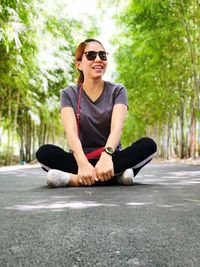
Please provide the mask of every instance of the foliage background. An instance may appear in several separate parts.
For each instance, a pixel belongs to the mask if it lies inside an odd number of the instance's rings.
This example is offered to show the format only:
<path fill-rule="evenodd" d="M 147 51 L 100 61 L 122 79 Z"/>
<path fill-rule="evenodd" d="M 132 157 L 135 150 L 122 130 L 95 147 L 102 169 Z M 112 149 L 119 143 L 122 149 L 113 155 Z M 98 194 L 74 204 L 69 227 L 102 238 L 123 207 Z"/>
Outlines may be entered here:
<path fill-rule="evenodd" d="M 115 56 L 117 64 L 117 80 L 125 84 L 128 89 L 131 103 L 130 108 L 129 117 L 127 121 L 124 139 L 127 145 L 130 141 L 129 136 L 138 138 L 142 135 L 147 135 L 151 136 L 156 140 L 159 149 L 158 155 L 166 158 L 175 157 L 183 158 L 188 157 L 194 158 L 199 156 L 200 131 L 199 120 L 200 98 L 200 2 L 191 0 L 157 0 L 139 1 L 135 0 L 126 2 L 121 12 L 115 15 L 115 19 L 120 30 L 113 40 L 117 47 Z"/>
<path fill-rule="evenodd" d="M 123 144 L 127 145 L 138 138 L 146 135 L 155 139 L 159 147 L 158 155 L 165 158 L 176 157 L 182 158 L 189 157 L 199 157 L 200 151 L 200 127 L 199 122 L 200 98 L 200 3 L 196 0 L 132 0 L 122 1 L 118 0 L 106 1 L 99 1 L 98 12 L 89 17 L 71 16 L 69 9 L 70 1 L 30 0 L 2 0 L 0 4 L 0 164 L 9 165 L 15 162 L 29 162 L 35 159 L 35 152 L 39 146 L 45 143 L 53 143 L 66 148 L 67 145 L 59 115 L 59 90 L 77 79 L 74 70 L 73 55 L 75 48 L 80 41 L 89 37 L 101 38 L 102 19 L 113 13 L 112 19 L 116 24 L 115 29 L 109 38 L 115 50 L 114 56 L 115 62 L 112 74 L 112 81 L 122 83 L 126 86 L 129 96 L 129 113 L 126 123 L 123 136 Z"/>

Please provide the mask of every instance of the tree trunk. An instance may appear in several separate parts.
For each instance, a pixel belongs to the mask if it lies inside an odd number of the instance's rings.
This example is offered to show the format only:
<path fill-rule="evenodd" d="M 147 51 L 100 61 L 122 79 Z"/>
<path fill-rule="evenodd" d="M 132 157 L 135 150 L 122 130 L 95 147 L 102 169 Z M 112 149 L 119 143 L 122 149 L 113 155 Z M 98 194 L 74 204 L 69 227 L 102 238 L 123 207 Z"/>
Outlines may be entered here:
<path fill-rule="evenodd" d="M 1 144 L 3 135 L 3 123 L 2 114 L 2 110 L 3 104 L 2 106 L 2 101 L 0 101 L 0 146 L 1 148 Z"/>
<path fill-rule="evenodd" d="M 180 115 L 180 156 L 182 160 L 185 156 L 185 146 L 184 142 L 185 144 L 184 139 L 184 108 L 182 104 L 182 109 Z"/>
<path fill-rule="evenodd" d="M 19 107 L 20 100 L 19 102 L 20 98 L 20 93 L 18 90 L 17 94 L 15 106 L 14 117 L 13 125 L 12 136 L 11 145 L 12 149 L 14 147 L 14 143 L 16 135 L 17 124 L 17 120 Z"/>
<path fill-rule="evenodd" d="M 181 10 L 182 15 L 183 13 L 183 21 L 185 26 L 187 37 L 188 48 L 190 56 L 192 67 L 194 83 L 194 89 L 196 93 L 196 97 L 195 99 L 197 102 L 197 107 L 200 107 L 199 94 L 199 83 L 198 76 L 196 68 L 197 68 L 196 59 L 196 55 L 197 53 L 195 51 L 195 45 L 193 45 L 192 38 L 190 31 L 189 23 L 188 22 L 186 18 L 185 11 L 184 7 L 183 0 L 180 0 Z"/>
<path fill-rule="evenodd" d="M 8 88 L 8 119 L 7 117 L 8 122 L 7 137 L 8 141 L 7 142 L 7 149 L 6 153 L 5 164 L 6 166 L 11 164 L 11 152 L 12 154 L 11 147 L 11 128 L 12 122 L 11 124 L 12 118 L 12 108 L 11 103 L 12 105 L 11 92 L 11 88 Z"/>
<path fill-rule="evenodd" d="M 190 130 L 191 128 L 190 141 L 189 149 L 190 153 L 190 157 L 195 158 L 195 151 L 196 135 L 196 130 L 195 119 L 195 115 L 194 110 L 192 110 L 191 117 L 191 126 Z"/>

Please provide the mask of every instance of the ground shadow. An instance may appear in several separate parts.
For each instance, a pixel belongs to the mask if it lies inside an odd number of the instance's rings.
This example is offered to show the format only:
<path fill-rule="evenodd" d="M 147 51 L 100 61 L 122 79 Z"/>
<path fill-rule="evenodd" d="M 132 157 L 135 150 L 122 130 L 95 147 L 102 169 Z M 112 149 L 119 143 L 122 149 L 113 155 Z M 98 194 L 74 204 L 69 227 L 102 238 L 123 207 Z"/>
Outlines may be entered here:
<path fill-rule="evenodd" d="M 107 187 L 130 187 L 128 188 L 137 186 L 143 187 L 141 186 L 150 187 L 155 186 L 155 184 L 148 184 L 136 182 L 131 186 L 121 185 L 122 184 L 112 183 L 100 182 L 98 183 L 97 183 L 93 185 L 89 186 L 73 187 L 68 187 L 66 186 L 65 188 L 90 188 Z M 34 191 L 42 190 L 57 189 L 64 188 L 64 187 L 57 188 L 53 188 L 49 187 L 46 185 L 44 186 L 42 186 L 34 189 Z"/>

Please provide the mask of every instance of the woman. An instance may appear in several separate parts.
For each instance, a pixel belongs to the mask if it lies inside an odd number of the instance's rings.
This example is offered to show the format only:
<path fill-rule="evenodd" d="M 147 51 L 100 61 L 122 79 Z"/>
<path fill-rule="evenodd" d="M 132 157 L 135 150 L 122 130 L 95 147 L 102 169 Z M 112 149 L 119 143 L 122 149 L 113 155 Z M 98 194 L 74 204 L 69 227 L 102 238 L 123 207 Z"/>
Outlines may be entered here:
<path fill-rule="evenodd" d="M 126 90 L 123 85 L 107 82 L 102 79 L 107 67 L 107 54 L 102 44 L 98 41 L 94 39 L 87 39 L 78 46 L 75 55 L 75 64 L 80 74 L 78 80 L 78 84 L 74 86 L 69 86 L 65 89 L 61 91 L 61 116 L 69 146 L 71 152 L 66 152 L 62 149 L 53 145 L 44 145 L 40 147 L 36 154 L 37 159 L 48 173 L 48 185 L 52 187 L 73 186 L 89 186 L 94 184 L 117 183 L 128 185 L 133 185 L 133 179 L 141 168 L 151 160 L 156 150 L 156 144 L 151 138 L 143 138 L 135 142 L 130 146 L 122 150 L 120 139 L 127 111 L 127 97 Z"/>

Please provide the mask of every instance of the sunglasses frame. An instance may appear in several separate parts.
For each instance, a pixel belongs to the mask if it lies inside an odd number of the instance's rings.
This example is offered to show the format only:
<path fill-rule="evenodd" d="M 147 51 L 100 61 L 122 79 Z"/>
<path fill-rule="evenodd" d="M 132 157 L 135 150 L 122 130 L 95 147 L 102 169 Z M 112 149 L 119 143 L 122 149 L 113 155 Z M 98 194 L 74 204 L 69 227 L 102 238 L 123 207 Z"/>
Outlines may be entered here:
<path fill-rule="evenodd" d="M 87 51 L 83 53 L 86 57 L 88 59 L 86 60 L 92 61 L 96 59 L 97 56 L 97 54 L 102 61 L 107 61 L 108 52 L 107 52 L 103 50 L 97 52 L 97 51 L 90 50 L 92 51 Z M 93 52 L 95 56 L 94 58 L 88 58 L 88 54 L 90 53 Z M 102 52 L 106 54 L 104 55 L 100 54 L 103 53 Z M 104 58 L 105 56 L 107 58 Z M 101 58 L 102 56 L 103 58 Z"/>

